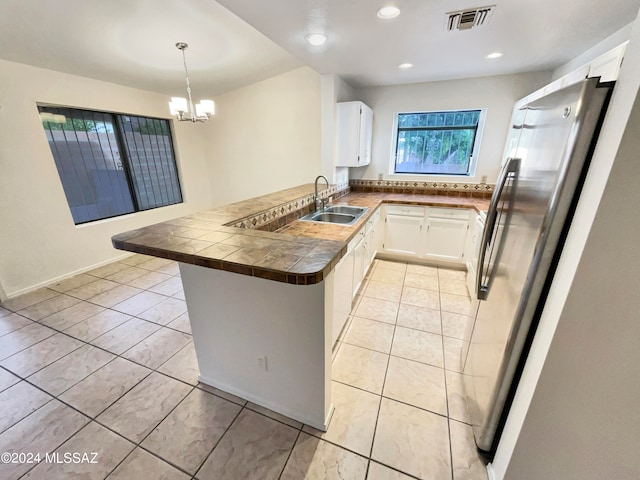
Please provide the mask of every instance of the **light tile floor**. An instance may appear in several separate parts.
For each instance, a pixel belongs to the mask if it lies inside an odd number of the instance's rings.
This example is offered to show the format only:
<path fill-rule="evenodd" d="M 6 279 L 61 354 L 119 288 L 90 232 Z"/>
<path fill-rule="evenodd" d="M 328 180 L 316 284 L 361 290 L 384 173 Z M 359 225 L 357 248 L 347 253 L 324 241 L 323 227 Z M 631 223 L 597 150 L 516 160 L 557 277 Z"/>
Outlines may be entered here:
<path fill-rule="evenodd" d="M 466 350 L 472 303 L 466 293 L 463 272 L 376 260 L 356 300 L 349 323 L 334 351 L 332 399 L 336 409 L 328 432 L 321 432 L 241 399 L 197 382 L 198 370 L 177 263 L 166 260 L 136 255 L 5 302 L 0 307 L 0 453 L 13 454 L 14 463 L 0 461 L 0 479 L 63 479 L 266 479 L 487 480 L 484 468 L 476 453 L 461 393 L 460 355 Z M 37 464 L 27 454 L 57 454 Z"/>

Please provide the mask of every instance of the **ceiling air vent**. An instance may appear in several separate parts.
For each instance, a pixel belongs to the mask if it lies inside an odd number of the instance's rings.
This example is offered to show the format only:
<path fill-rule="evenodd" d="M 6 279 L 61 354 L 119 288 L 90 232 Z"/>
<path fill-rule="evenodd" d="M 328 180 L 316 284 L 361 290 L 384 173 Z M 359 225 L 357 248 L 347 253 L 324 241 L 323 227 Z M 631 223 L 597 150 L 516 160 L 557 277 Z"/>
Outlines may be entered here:
<path fill-rule="evenodd" d="M 487 24 L 496 6 L 494 5 L 488 6 L 480 7 L 451 12 L 446 13 L 445 20 L 445 31 L 466 30 Z"/>

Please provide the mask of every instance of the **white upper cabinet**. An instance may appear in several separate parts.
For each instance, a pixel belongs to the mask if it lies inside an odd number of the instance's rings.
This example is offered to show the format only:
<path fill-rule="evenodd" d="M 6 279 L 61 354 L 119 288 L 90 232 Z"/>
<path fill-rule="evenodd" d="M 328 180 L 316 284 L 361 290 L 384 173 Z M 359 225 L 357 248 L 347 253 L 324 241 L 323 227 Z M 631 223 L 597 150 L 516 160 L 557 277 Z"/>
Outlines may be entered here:
<path fill-rule="evenodd" d="M 599 77 L 601 82 L 616 81 L 623 61 L 626 48 L 628 41 L 618 46 L 579 68 L 576 69 L 523 98 L 519 100 L 515 103 L 515 110 L 550 93 L 588 78 Z"/>
<path fill-rule="evenodd" d="M 347 167 L 356 167 L 368 165 L 371 159 L 373 115 L 372 109 L 363 103 L 358 101 L 351 102 L 342 102 L 337 104 L 337 155 L 336 166 Z"/>

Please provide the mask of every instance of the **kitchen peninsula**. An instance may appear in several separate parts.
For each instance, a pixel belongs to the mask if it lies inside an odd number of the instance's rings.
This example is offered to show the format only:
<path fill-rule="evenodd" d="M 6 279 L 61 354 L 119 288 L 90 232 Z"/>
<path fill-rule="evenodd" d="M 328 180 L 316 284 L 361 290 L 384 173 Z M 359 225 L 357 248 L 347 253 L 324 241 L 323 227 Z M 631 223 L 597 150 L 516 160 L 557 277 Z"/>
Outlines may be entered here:
<path fill-rule="evenodd" d="M 334 197 L 334 203 L 369 207 L 367 213 L 351 226 L 300 221 L 300 217 L 313 210 L 313 185 L 309 184 L 183 217 L 113 236 L 114 248 L 179 261 L 180 268 L 200 371 L 200 380 L 321 430 L 326 430 L 331 417 L 331 335 L 334 295 L 334 269 L 347 250 L 349 242 L 383 203 L 422 205 L 483 210 L 489 204 L 487 199 L 399 193 L 349 193 L 332 186 L 321 194 Z"/>

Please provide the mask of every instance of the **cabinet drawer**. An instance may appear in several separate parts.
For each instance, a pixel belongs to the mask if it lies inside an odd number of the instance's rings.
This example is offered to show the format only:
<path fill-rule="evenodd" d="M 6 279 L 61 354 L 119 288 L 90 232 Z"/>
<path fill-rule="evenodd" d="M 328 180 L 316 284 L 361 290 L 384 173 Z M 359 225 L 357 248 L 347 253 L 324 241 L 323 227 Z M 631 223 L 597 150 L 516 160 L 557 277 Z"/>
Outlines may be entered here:
<path fill-rule="evenodd" d="M 462 208 L 449 208 L 431 207 L 427 207 L 427 215 L 430 217 L 436 217 L 453 219 L 462 220 L 469 220 L 470 210 Z"/>
<path fill-rule="evenodd" d="M 409 216 L 420 217 L 424 216 L 425 207 L 418 206 L 396 205 L 387 205 L 385 208 L 385 214 L 390 215 Z"/>

